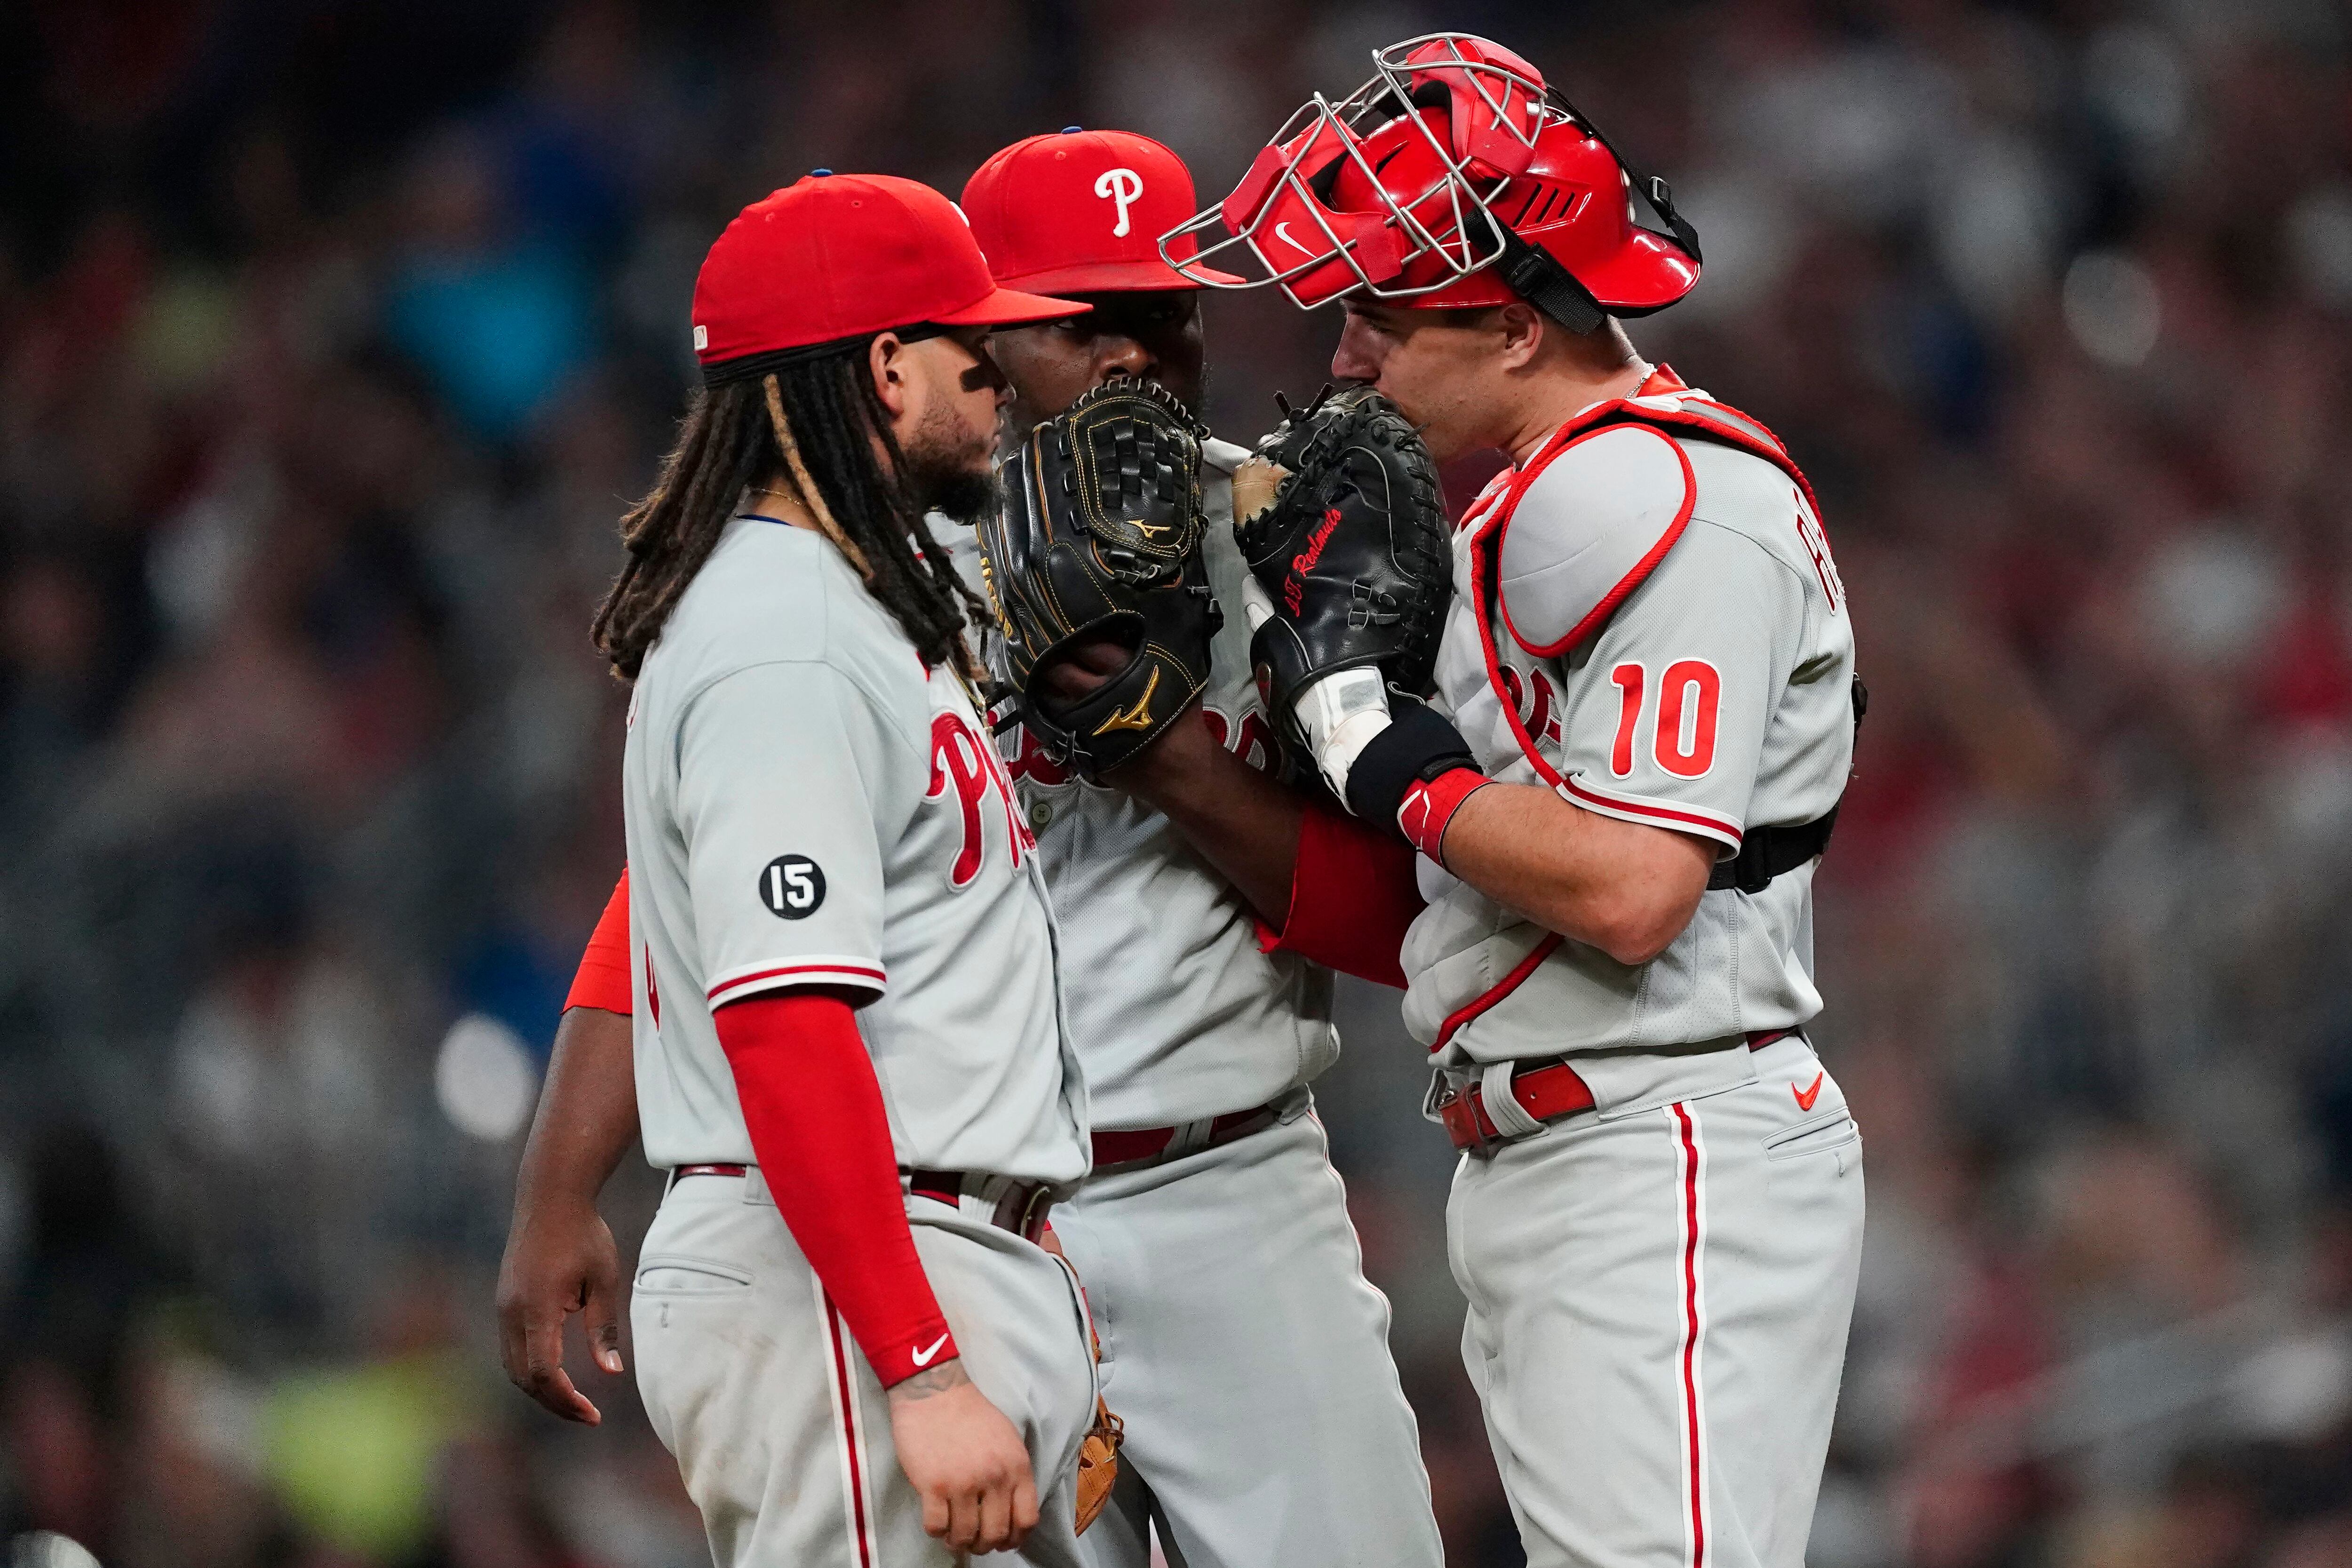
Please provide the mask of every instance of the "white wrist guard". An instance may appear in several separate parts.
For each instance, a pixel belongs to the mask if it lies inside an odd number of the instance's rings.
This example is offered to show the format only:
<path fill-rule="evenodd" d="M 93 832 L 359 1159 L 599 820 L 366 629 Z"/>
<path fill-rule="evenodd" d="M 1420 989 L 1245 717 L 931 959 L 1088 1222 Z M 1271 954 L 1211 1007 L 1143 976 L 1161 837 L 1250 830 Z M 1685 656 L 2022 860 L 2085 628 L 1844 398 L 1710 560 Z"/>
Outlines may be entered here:
<path fill-rule="evenodd" d="M 1313 684 L 1299 697 L 1295 712 L 1318 768 L 1339 799 L 1346 802 L 1349 770 L 1365 747 L 1391 723 L 1383 677 L 1377 668 L 1363 667 L 1337 672 Z"/>

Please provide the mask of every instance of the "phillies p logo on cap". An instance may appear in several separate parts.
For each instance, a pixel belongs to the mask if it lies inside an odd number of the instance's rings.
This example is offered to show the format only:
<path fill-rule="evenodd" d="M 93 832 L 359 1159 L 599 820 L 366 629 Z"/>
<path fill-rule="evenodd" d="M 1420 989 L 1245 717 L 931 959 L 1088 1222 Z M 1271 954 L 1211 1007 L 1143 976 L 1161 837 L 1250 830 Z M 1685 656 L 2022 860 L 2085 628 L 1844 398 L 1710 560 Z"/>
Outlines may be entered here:
<path fill-rule="evenodd" d="M 1126 237 L 1130 231 L 1129 206 L 1140 196 L 1144 186 L 1141 176 L 1133 170 L 1126 167 L 1117 167 L 1107 171 L 1097 179 L 1093 187 L 1096 196 L 1106 198 L 1116 204 L 1117 215 L 1112 231 L 1113 237 Z"/>
<path fill-rule="evenodd" d="M 1173 152 L 1152 139 L 1129 132 L 1070 129 L 1025 139 L 999 152 L 982 164 L 964 188 L 961 205 L 992 274 L 1003 286 L 1053 291 L 1130 291 L 1190 289 L 1211 279 L 1189 279 L 1177 272 L 1160 253 L 1159 237 L 1190 216 L 1194 187 L 1189 170 Z"/>

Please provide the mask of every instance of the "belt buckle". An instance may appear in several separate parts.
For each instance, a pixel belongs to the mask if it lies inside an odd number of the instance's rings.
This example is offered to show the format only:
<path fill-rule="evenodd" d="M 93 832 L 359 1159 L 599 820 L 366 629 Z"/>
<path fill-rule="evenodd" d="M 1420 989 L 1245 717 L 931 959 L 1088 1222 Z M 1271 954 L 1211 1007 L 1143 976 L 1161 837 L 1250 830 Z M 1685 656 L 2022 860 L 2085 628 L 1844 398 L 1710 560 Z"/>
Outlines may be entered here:
<path fill-rule="evenodd" d="M 1477 1102 L 1471 1098 L 1476 1080 L 1468 1079 L 1458 1083 L 1442 1072 L 1434 1078 L 1423 1111 L 1444 1125 L 1455 1147 L 1481 1159 L 1490 1158 L 1498 1140 L 1487 1136 L 1480 1123 Z"/>
<path fill-rule="evenodd" d="M 1045 1219 L 1053 1201 L 1051 1188 L 1044 1184 L 1015 1184 L 1000 1199 L 995 1208 L 994 1222 L 998 1226 L 1034 1242 L 1042 1231 Z"/>

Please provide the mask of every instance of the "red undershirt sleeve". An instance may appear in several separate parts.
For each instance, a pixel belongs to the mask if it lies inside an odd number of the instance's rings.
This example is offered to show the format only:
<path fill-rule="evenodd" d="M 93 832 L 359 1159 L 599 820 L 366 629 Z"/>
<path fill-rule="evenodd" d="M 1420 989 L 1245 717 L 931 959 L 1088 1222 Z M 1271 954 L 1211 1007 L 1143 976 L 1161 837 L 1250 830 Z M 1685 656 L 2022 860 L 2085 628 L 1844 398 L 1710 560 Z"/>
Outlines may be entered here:
<path fill-rule="evenodd" d="M 1261 926 L 1261 941 L 1268 951 L 1291 951 L 1336 970 L 1402 990 L 1407 983 L 1400 963 L 1405 931 L 1424 908 L 1415 875 L 1415 852 L 1408 846 L 1349 816 L 1313 803 L 1304 812 L 1288 910 L 1280 932 Z"/>
<path fill-rule="evenodd" d="M 959 1355 L 913 1243 L 887 1119 L 871 1062 L 848 1005 L 834 995 L 802 990 L 764 994 L 720 1007 L 712 1017 L 735 1079 L 751 1143 L 772 1195 L 792 1235 L 886 1388 Z"/>
<path fill-rule="evenodd" d="M 584 1006 L 627 1016 L 634 1010 L 629 942 L 629 880 L 625 867 L 584 950 L 563 1008 Z"/>

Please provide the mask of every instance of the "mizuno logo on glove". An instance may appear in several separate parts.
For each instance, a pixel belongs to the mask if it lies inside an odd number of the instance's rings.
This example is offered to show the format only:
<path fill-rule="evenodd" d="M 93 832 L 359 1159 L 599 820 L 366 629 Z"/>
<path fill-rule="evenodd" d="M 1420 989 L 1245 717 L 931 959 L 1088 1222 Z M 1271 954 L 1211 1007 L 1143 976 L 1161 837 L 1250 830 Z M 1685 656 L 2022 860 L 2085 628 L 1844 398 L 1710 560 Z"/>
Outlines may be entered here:
<path fill-rule="evenodd" d="M 1143 691 L 1133 705 L 1124 710 L 1116 710 L 1092 732 L 1097 735 L 1121 730 L 1143 730 L 1151 726 L 1150 703 L 1160 681 L 1160 671 L 1154 668 Z"/>

